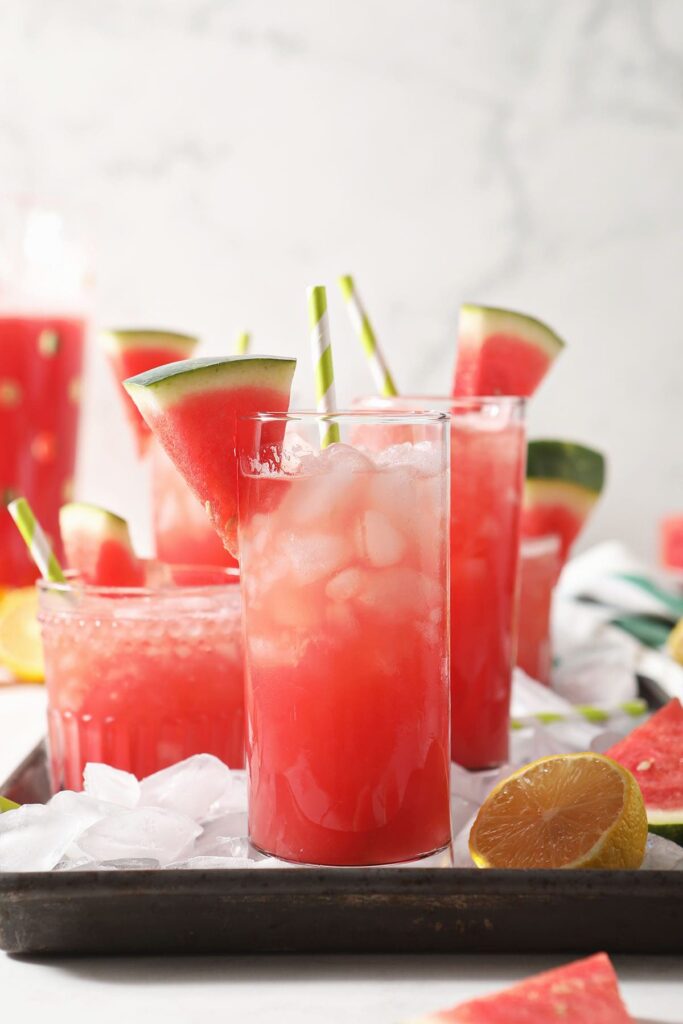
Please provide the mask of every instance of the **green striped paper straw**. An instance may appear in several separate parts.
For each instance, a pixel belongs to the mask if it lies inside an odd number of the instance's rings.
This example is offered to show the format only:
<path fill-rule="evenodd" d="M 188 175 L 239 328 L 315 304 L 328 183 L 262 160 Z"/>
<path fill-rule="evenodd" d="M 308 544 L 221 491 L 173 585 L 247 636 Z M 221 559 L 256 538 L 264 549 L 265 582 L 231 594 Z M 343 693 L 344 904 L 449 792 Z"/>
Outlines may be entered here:
<path fill-rule="evenodd" d="M 333 364 L 327 305 L 326 291 L 324 286 L 313 286 L 308 288 L 308 304 L 311 346 L 315 380 L 316 404 L 319 412 L 332 414 L 336 412 L 336 401 Z M 321 420 L 320 427 L 320 438 L 321 448 L 325 448 L 331 444 L 341 440 L 338 423 Z"/>
<path fill-rule="evenodd" d="M 43 578 L 51 582 L 62 583 L 66 582 L 64 574 L 52 550 L 49 542 L 26 499 L 22 497 L 8 503 L 7 508 L 28 548 L 31 555 Z"/>
<path fill-rule="evenodd" d="M 571 713 L 553 712 L 539 712 L 526 716 L 511 719 L 511 728 L 520 729 L 527 725 L 538 723 L 545 725 L 556 723 L 572 721 L 586 721 L 596 725 L 608 723 L 612 718 L 623 716 L 638 717 L 645 715 L 649 707 L 644 699 L 636 699 L 619 704 L 612 708 L 600 708 L 590 705 L 575 705 Z"/>
<path fill-rule="evenodd" d="M 248 353 L 250 347 L 251 337 L 250 332 L 241 332 L 236 339 L 234 347 L 234 355 L 244 355 Z"/>
<path fill-rule="evenodd" d="M 353 327 L 362 344 L 367 359 L 377 388 L 381 395 L 387 397 L 397 396 L 398 391 L 379 345 L 374 331 L 358 293 L 352 275 L 343 275 L 338 280 L 339 286 L 346 304 L 347 311 Z"/>

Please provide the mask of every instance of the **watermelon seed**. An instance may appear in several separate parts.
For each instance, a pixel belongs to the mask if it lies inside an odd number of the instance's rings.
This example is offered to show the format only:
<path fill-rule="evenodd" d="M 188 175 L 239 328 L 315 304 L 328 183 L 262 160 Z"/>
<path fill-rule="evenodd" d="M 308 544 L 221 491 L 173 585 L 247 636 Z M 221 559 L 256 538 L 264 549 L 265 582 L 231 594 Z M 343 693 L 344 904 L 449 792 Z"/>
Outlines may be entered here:
<path fill-rule="evenodd" d="M 639 771 L 646 771 L 650 769 L 652 765 L 652 760 L 643 760 L 637 765 L 636 770 Z"/>

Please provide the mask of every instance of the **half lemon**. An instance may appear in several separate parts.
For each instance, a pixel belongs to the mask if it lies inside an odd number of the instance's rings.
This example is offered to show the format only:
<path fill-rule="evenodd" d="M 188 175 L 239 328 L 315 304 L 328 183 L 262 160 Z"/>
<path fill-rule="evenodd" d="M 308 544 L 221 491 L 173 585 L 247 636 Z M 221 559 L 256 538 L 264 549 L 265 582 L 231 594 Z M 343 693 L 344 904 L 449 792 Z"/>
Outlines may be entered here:
<path fill-rule="evenodd" d="M 629 771 L 607 757 L 592 752 L 544 757 L 525 766 L 497 785 L 483 803 L 470 832 L 469 845 L 471 856 L 478 867 L 532 869 L 562 868 L 636 869 L 642 864 L 647 836 L 647 818 L 643 799 L 638 784 Z"/>
<path fill-rule="evenodd" d="M 19 680 L 25 682 L 38 682 L 44 679 L 44 668 L 42 646 L 37 616 L 38 610 L 38 594 L 33 586 L 6 592 L 0 603 L 0 663 L 4 666 Z"/>

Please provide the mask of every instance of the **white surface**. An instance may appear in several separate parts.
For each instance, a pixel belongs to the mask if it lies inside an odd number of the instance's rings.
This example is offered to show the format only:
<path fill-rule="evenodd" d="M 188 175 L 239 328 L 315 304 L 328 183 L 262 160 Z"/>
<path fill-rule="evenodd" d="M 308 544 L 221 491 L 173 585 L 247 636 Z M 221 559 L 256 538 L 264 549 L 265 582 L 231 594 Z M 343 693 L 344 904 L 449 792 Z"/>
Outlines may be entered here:
<path fill-rule="evenodd" d="M 571 344 L 532 405 L 532 432 L 570 437 L 606 448 L 611 460 L 609 490 L 583 541 L 618 535 L 641 553 L 651 553 L 657 517 L 681 504 L 681 357 L 683 233 L 683 4 L 678 0 L 371 0 L 354 4 L 337 0 L 111 0 L 103 5 L 87 0 L 25 0 L 0 4 L 0 182 L 2 187 L 73 193 L 95 245 L 101 322 L 162 324 L 203 333 L 207 351 L 226 351 L 238 330 L 251 328 L 257 350 L 300 355 L 296 392 L 309 405 L 312 394 L 304 286 L 318 280 L 332 285 L 330 311 L 340 401 L 371 388 L 371 381 L 334 284 L 336 274 L 353 272 L 401 388 L 443 391 L 451 380 L 457 307 L 462 298 L 514 306 L 546 318 Z M 146 486 L 101 352 L 93 348 L 79 493 L 133 517 L 138 538 L 146 524 Z"/>
<path fill-rule="evenodd" d="M 0 996 L 3 1020 L 32 1024 L 93 1024 L 119 1024 L 127 1018 L 157 1024 L 187 1024 L 214 1019 L 264 1024 L 277 1020 L 285 1024 L 349 1024 L 392 1024 L 505 986 L 529 974 L 568 961 L 572 957 L 508 956 L 340 957 L 146 958 L 42 960 L 12 958 L 0 953 Z M 644 1020 L 673 1024 L 683 1023 L 683 959 L 670 957 L 615 957 L 615 963 L 629 1010 Z M 14 766 L 17 759 L 27 753 L 42 728 L 43 694 L 39 687 L 0 689 L 0 781 Z"/>

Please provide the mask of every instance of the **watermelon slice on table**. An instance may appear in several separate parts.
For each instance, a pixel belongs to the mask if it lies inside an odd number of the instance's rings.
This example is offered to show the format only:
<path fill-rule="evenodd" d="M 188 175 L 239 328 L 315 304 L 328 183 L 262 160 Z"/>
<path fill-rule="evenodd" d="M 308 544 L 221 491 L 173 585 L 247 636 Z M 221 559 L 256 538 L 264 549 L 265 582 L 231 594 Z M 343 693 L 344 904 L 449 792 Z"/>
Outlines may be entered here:
<path fill-rule="evenodd" d="M 555 534 L 561 538 L 561 559 L 565 561 L 572 545 L 603 490 L 605 479 L 605 458 L 599 451 L 578 444 L 556 440 L 535 440 L 528 443 L 526 478 L 522 517 L 522 536 L 537 537 Z"/>
<path fill-rule="evenodd" d="M 460 311 L 457 362 L 453 390 L 454 397 L 503 395 L 527 397 L 533 394 L 564 346 L 562 339 L 543 322 L 527 315 L 504 309 L 466 304 Z"/>
<path fill-rule="evenodd" d="M 70 503 L 61 507 L 59 515 L 60 529 L 68 567 L 77 571 L 87 584 L 105 587 L 139 587 L 145 584 L 145 569 L 143 564 L 136 556 L 132 547 L 127 521 L 102 507 L 84 503 Z"/>
<path fill-rule="evenodd" d="M 291 385 L 296 363 L 295 359 L 264 356 L 230 357 L 195 359 L 160 367 L 126 381 L 124 385 L 145 420 L 190 487 L 205 507 L 210 520 L 229 551 L 236 554 L 237 498 L 237 417 L 260 412 L 286 412 L 289 406 Z M 282 423 L 272 423 L 265 426 L 262 436 L 263 444 L 273 444 L 281 437 L 284 427 Z"/>
<path fill-rule="evenodd" d="M 656 833 L 683 846 L 683 707 L 678 699 L 673 699 L 649 719 L 606 752 L 608 756 L 630 770 L 638 782 L 645 801 L 649 831 Z"/>
<path fill-rule="evenodd" d="M 497 994 L 473 1000 L 447 1010 L 431 1014 L 413 1021 L 413 1024 L 553 1024 L 635 1024 L 620 996 L 617 977 L 609 958 L 604 952 L 534 976 Z"/>
<path fill-rule="evenodd" d="M 199 340 L 194 336 L 161 330 L 145 329 L 112 329 L 102 332 L 101 339 L 118 384 L 122 384 L 124 380 L 158 366 L 190 358 Z M 140 456 L 145 454 L 151 436 L 151 432 L 126 393 L 121 391 L 126 413 L 135 435 Z"/>

